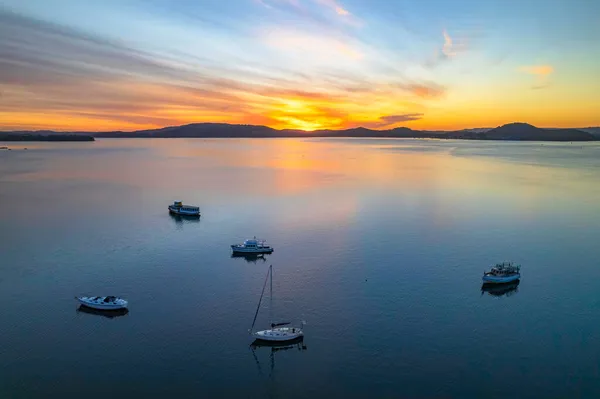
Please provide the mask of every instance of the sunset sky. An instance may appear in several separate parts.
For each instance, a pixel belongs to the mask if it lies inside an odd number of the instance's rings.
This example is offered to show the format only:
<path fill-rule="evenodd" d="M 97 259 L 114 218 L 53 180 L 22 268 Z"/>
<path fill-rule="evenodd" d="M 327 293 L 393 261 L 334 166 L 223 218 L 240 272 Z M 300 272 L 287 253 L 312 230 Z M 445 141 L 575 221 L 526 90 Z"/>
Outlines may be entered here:
<path fill-rule="evenodd" d="M 0 0 L 0 130 L 41 129 L 68 130 L 135 130 L 198 122 L 228 122 L 310 130 L 363 126 L 377 129 L 405 126 L 417 129 L 453 129 L 496 126 L 517 120 L 545 127 L 580 127 L 600 125 L 600 0 L 160 0 Z"/>

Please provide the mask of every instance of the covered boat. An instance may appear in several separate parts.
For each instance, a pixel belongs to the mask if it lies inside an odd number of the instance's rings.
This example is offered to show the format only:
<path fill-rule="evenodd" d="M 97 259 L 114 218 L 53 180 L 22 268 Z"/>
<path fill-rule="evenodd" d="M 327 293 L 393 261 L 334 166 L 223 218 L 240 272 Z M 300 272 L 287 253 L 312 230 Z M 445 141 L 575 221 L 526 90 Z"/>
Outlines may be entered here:
<path fill-rule="evenodd" d="M 121 298 L 113 296 L 106 296 L 100 297 L 75 297 L 82 305 L 93 309 L 104 310 L 119 310 L 126 309 L 128 305 L 127 301 Z"/>
<path fill-rule="evenodd" d="M 484 273 L 482 279 L 484 284 L 502 284 L 514 282 L 519 280 L 521 276 L 520 273 L 520 265 L 516 265 L 511 262 L 504 262 L 496 264 L 490 271 Z"/>
<path fill-rule="evenodd" d="M 174 201 L 174 203 L 168 206 L 169 211 L 171 214 L 185 216 L 200 216 L 200 212 L 199 207 L 195 206 L 188 205 L 184 205 L 181 201 Z"/>
<path fill-rule="evenodd" d="M 243 244 L 237 244 L 231 245 L 232 250 L 234 254 L 271 254 L 274 250 L 271 246 L 267 244 L 265 240 L 257 239 L 255 236 L 253 239 L 249 239 L 245 240 Z"/>

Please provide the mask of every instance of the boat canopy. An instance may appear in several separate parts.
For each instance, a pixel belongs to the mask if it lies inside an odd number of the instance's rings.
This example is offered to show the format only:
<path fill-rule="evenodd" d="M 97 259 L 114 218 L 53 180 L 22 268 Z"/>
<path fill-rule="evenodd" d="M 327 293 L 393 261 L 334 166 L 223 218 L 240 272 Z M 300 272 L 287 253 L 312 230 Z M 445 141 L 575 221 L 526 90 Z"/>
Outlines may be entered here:
<path fill-rule="evenodd" d="M 279 327 L 280 326 L 288 325 L 291 323 L 289 322 L 282 322 L 278 323 L 271 323 L 271 328 Z"/>

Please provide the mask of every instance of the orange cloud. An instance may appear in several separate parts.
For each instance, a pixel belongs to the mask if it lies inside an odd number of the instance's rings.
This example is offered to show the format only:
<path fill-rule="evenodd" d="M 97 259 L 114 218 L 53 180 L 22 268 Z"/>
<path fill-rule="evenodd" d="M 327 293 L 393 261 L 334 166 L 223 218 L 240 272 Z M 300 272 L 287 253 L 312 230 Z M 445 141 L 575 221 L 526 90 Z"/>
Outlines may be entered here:
<path fill-rule="evenodd" d="M 340 3 L 335 0 L 313 0 L 327 8 L 333 11 L 338 15 L 342 17 L 344 22 L 351 25 L 358 27 L 362 25 L 362 21 L 361 21 L 347 9 L 340 4 Z"/>
<path fill-rule="evenodd" d="M 400 123 L 418 120 L 423 118 L 424 115 L 421 113 L 407 113 L 409 114 L 388 115 L 382 116 L 378 118 L 375 121 L 363 124 L 364 127 L 375 128 L 389 128 Z"/>
<path fill-rule="evenodd" d="M 530 74 L 540 76 L 547 76 L 553 73 L 554 72 L 554 68 L 550 65 L 538 65 L 536 66 L 523 66 L 519 68 L 519 71 Z"/>
<path fill-rule="evenodd" d="M 350 14 L 348 11 L 340 6 L 336 6 L 335 9 L 338 14 L 344 16 L 346 16 Z"/>
<path fill-rule="evenodd" d="M 404 90 L 405 90 L 418 97 L 425 98 L 439 98 L 444 96 L 446 91 L 444 87 L 434 83 L 420 84 L 415 83 L 413 84 L 401 84 L 396 86 Z"/>

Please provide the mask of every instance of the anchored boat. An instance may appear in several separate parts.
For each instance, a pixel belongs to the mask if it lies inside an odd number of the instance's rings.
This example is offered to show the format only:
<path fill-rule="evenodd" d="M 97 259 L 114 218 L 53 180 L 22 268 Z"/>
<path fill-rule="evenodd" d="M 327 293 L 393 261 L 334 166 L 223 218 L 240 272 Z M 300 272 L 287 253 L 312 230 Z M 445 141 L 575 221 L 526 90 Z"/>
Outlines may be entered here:
<path fill-rule="evenodd" d="M 484 273 L 482 279 L 484 284 L 501 284 L 513 282 L 519 280 L 521 276 L 520 273 L 520 265 L 516 265 L 511 262 L 504 262 L 496 264 L 490 271 Z"/>
<path fill-rule="evenodd" d="M 200 216 L 200 212 L 199 207 L 195 206 L 188 205 L 184 205 L 181 201 L 174 201 L 173 205 L 168 205 L 169 212 L 172 214 L 184 216 Z"/>
<path fill-rule="evenodd" d="M 119 310 L 127 308 L 128 302 L 121 298 L 113 296 L 105 296 L 103 297 L 76 297 L 77 300 L 83 305 L 93 309 L 104 310 Z"/>
<path fill-rule="evenodd" d="M 303 331 L 301 327 L 295 327 L 290 325 L 290 322 L 279 322 L 277 323 L 271 322 L 271 328 L 266 330 L 258 331 L 254 332 L 254 327 L 260 308 L 267 282 L 270 276 L 270 296 L 271 304 L 270 308 L 272 309 L 273 293 L 272 283 L 273 279 L 272 269 L 272 265 L 271 265 L 267 274 L 255 315 L 250 332 L 255 339 L 265 341 L 279 341 L 277 342 L 297 340 L 303 336 Z"/>
<path fill-rule="evenodd" d="M 271 246 L 267 244 L 265 240 L 257 239 L 255 236 L 253 239 L 249 239 L 245 240 L 243 244 L 237 244 L 231 245 L 232 250 L 234 254 L 271 254 L 274 250 Z"/>

